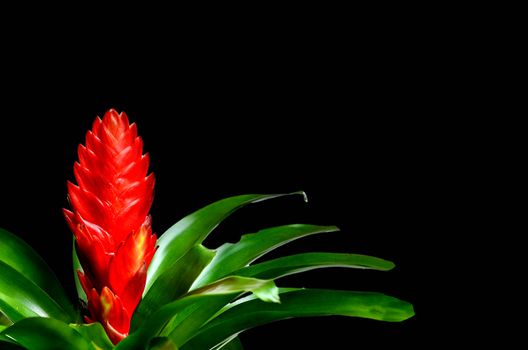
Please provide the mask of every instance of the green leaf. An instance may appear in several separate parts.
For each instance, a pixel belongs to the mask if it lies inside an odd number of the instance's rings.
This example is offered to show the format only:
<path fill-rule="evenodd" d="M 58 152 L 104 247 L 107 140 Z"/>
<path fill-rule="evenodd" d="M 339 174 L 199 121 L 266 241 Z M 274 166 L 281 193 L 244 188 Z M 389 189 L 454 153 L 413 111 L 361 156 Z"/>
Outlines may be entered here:
<path fill-rule="evenodd" d="M 38 286 L 57 302 L 70 316 L 73 321 L 77 316 L 73 306 L 57 278 L 53 272 L 43 259 L 25 242 L 15 235 L 3 229 L 0 229 L 0 261 L 8 265 Z"/>
<path fill-rule="evenodd" d="M 73 262 L 73 272 L 76 289 L 78 297 L 78 298 L 86 304 L 87 304 L 87 297 L 83 289 L 79 279 L 77 271 L 83 271 L 83 269 L 79 260 L 76 250 L 75 238 L 73 238 L 72 258 Z"/>
<path fill-rule="evenodd" d="M 213 318 L 217 316 L 223 312 L 239 304 L 253 300 L 257 300 L 258 299 L 254 294 L 250 294 L 236 299 L 235 301 L 231 302 L 221 309 Z M 305 288 L 286 288 L 282 287 L 280 288 L 279 289 L 279 296 L 293 291 L 305 290 Z"/>
<path fill-rule="evenodd" d="M 215 316 L 225 306 L 241 293 L 236 294 L 228 295 L 217 295 L 211 296 L 203 300 L 196 301 L 193 305 L 183 310 L 173 317 L 173 318 L 165 327 L 162 332 L 163 336 L 168 336 L 179 346 L 180 346 L 196 333 L 198 329 L 204 325 L 209 320 Z"/>
<path fill-rule="evenodd" d="M 235 275 L 252 277 L 264 279 L 274 279 L 319 268 L 337 267 L 370 269 L 386 271 L 390 270 L 395 266 L 392 262 L 378 258 L 364 255 L 336 253 L 304 253 L 283 257 L 246 267 L 232 273 Z"/>
<path fill-rule="evenodd" d="M 257 194 L 236 196 L 224 199 L 211 204 L 185 217 L 170 228 L 158 239 L 158 248 L 152 260 L 147 273 L 147 280 L 144 295 L 148 292 L 153 283 L 164 273 L 174 268 L 180 258 L 184 256 L 191 248 L 201 243 L 217 225 L 234 212 L 240 208 L 249 204 L 265 200 L 288 195 L 299 194 L 305 196 L 304 192 L 294 192 L 296 193 L 284 194 L 265 195 Z"/>
<path fill-rule="evenodd" d="M 0 314 L 0 332 L 9 326 L 13 324 L 1 311 Z M 0 341 L 2 340 L 0 337 Z"/>
<path fill-rule="evenodd" d="M 117 349 L 143 349 L 153 337 L 171 332 L 171 339 L 178 347 L 181 341 L 185 340 L 219 310 L 236 296 L 243 292 L 255 292 L 258 297 L 271 301 L 278 300 L 278 291 L 273 281 L 256 279 L 244 277 L 231 276 L 194 291 L 177 300 L 165 305 L 150 316 L 143 325 L 117 345 Z M 167 332 L 161 332 L 169 325 Z"/>
<path fill-rule="evenodd" d="M 198 289 L 189 293 L 189 295 L 207 295 L 212 293 L 229 295 L 233 293 L 247 292 L 250 291 L 259 299 L 266 302 L 280 303 L 280 299 L 278 295 L 279 291 L 272 280 L 260 280 L 235 276 L 231 276 Z M 166 331 L 170 331 L 169 337 L 178 347 L 183 344 L 206 322 L 212 317 L 236 295 L 232 294 L 229 299 L 220 299 L 210 302 L 193 305 L 193 311 L 187 314 L 183 313 L 175 317 Z"/>
<path fill-rule="evenodd" d="M 265 280 L 245 277 L 231 276 L 192 291 L 187 294 L 189 296 L 195 295 L 228 294 L 240 292 L 247 292 L 251 291 L 254 295 L 263 301 L 278 303 L 280 302 L 279 291 L 272 280 Z"/>
<path fill-rule="evenodd" d="M 233 307 L 219 315 L 203 327 L 187 343 L 179 347 L 183 350 L 200 349 L 210 349 L 231 336 L 244 330 L 275 321 L 293 317 L 323 316 L 336 315 L 367 318 L 384 321 L 397 322 L 410 318 L 414 315 L 412 305 L 404 301 L 378 293 L 358 292 L 330 290 L 300 290 L 281 294 L 281 304 L 264 303 L 259 300 L 252 300 Z"/>
<path fill-rule="evenodd" d="M 165 337 L 157 337 L 152 340 L 149 349 L 152 350 L 178 350 L 178 349 L 174 343 L 169 339 Z"/>
<path fill-rule="evenodd" d="M 243 350 L 243 347 L 241 342 L 238 336 L 235 336 L 228 339 L 228 340 L 223 343 L 221 343 L 218 347 L 214 347 L 213 350 Z"/>
<path fill-rule="evenodd" d="M 8 319 L 4 313 L 0 312 L 0 326 L 10 326 L 13 322 Z"/>
<path fill-rule="evenodd" d="M 182 315 L 189 315 L 198 307 L 202 305 L 207 305 L 210 307 L 217 305 L 219 309 L 234 297 L 230 295 L 198 295 L 182 298 L 168 304 L 161 308 L 148 318 L 144 325 L 132 333 L 116 346 L 116 350 L 145 350 L 151 339 L 160 335 L 164 336 L 163 330 L 167 325 L 171 324 L 174 317 Z M 208 318 L 201 322 L 203 324 Z"/>
<path fill-rule="evenodd" d="M 178 264 L 171 270 L 167 271 L 156 280 L 148 292 L 141 301 L 133 316 L 131 329 L 134 330 L 141 326 L 147 317 L 164 305 L 174 300 L 187 292 L 193 282 L 204 268 L 213 258 L 215 252 L 206 248 L 201 245 L 197 245 L 190 250 L 180 259 Z"/>
<path fill-rule="evenodd" d="M 224 277 L 245 266 L 266 253 L 291 241 L 313 234 L 338 231 L 338 227 L 332 226 L 298 225 L 290 225 L 268 228 L 255 233 L 242 236 L 239 242 L 234 244 L 227 243 L 218 248 L 217 253 L 212 261 L 204 270 L 193 284 L 192 289 L 199 287 L 218 279 Z"/>
<path fill-rule="evenodd" d="M 70 324 L 69 326 L 75 330 L 87 339 L 91 341 L 95 348 L 99 350 L 111 350 L 115 348 L 105 331 L 103 327 L 99 322 L 88 324 Z"/>
<path fill-rule="evenodd" d="M 24 318 L 37 316 L 54 318 L 68 322 L 72 319 L 71 315 L 67 314 L 56 301 L 51 298 L 45 291 L 25 277 L 19 272 L 5 263 L 0 261 L 0 311 L 13 322 L 17 322 Z"/>
<path fill-rule="evenodd" d="M 0 334 L 9 338 L 15 341 L 29 350 L 51 350 L 64 349 L 87 350 L 97 350 L 94 346 L 78 332 L 70 327 L 65 323 L 55 319 L 47 318 L 40 318 L 28 318 L 16 323 L 3 331 Z"/>

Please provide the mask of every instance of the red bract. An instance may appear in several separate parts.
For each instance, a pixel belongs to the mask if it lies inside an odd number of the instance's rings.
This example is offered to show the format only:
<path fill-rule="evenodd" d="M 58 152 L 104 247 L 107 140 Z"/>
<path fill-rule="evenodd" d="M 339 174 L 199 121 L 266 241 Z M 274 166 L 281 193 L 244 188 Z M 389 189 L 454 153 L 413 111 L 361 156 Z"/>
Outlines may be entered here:
<path fill-rule="evenodd" d="M 98 116 L 86 137 L 86 146 L 79 145 L 78 151 L 79 161 L 74 164 L 74 173 L 78 186 L 68 181 L 68 194 L 73 211 L 64 210 L 65 217 L 76 238 L 77 251 L 84 273 L 78 270 L 78 275 L 88 299 L 88 309 L 91 316 L 85 318 L 88 324 L 99 320 L 115 345 L 128 335 L 131 317 L 141 298 L 146 283 L 146 272 L 156 248 L 156 236 L 152 232 L 149 212 L 153 199 L 154 177 L 152 173 L 147 176 L 149 161 L 148 154 L 143 154 L 143 141 L 137 134 L 136 124 L 130 124 L 125 113 L 118 114 L 115 110 L 109 110 L 101 120 Z"/>

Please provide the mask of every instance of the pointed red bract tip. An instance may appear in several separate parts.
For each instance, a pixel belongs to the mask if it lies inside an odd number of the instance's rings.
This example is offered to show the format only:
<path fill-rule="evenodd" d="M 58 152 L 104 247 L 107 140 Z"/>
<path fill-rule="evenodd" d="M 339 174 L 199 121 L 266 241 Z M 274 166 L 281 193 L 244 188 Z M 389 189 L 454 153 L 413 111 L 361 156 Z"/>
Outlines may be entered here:
<path fill-rule="evenodd" d="M 79 161 L 74 164 L 74 173 L 77 185 L 68 181 L 68 197 L 73 211 L 64 209 L 65 218 L 76 239 L 77 253 L 84 272 L 79 271 L 79 279 L 88 299 L 89 322 L 100 321 L 114 345 L 128 335 L 131 317 L 141 298 L 145 285 L 147 268 L 156 250 L 156 235 L 152 233 L 149 211 L 152 204 L 155 179 L 153 174 L 148 175 L 149 159 L 148 154 L 143 154 L 143 140 L 138 136 L 136 123 L 130 124 L 127 114 L 110 109 L 104 115 L 102 119 L 97 117 L 86 135 L 85 145 L 79 145 L 78 150 Z"/>

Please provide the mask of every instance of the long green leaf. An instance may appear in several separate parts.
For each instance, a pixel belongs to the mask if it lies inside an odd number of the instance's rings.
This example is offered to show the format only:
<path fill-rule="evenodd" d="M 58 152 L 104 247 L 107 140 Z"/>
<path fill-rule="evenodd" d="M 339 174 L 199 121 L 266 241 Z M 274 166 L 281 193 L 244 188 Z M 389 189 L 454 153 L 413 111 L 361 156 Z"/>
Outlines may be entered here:
<path fill-rule="evenodd" d="M 170 228 L 158 239 L 158 248 L 148 269 L 146 287 L 144 293 L 145 296 L 151 286 L 162 274 L 171 269 L 177 264 L 179 259 L 185 255 L 191 248 L 201 243 L 216 226 L 226 218 L 238 209 L 249 204 L 265 200 L 293 194 L 301 194 L 305 196 L 304 192 L 295 192 L 297 193 L 266 195 L 257 194 L 236 196 L 224 199 L 211 204 L 185 217 Z"/>
<path fill-rule="evenodd" d="M 298 225 L 290 225 L 268 228 L 255 233 L 242 236 L 239 242 L 234 244 L 227 243 L 218 248 L 217 253 L 212 261 L 204 270 L 193 284 L 192 289 L 197 288 L 220 278 L 224 277 L 245 266 L 266 253 L 276 248 L 294 240 L 313 234 L 338 231 L 338 227 L 332 226 Z"/>
<path fill-rule="evenodd" d="M 150 343 L 149 350 L 178 350 L 178 349 L 174 343 L 169 339 L 165 337 L 158 337 L 153 339 Z"/>
<path fill-rule="evenodd" d="M 205 308 L 219 310 L 233 298 L 233 295 L 195 295 L 190 297 L 186 297 L 172 302 L 166 305 L 157 311 L 150 317 L 146 321 L 143 326 L 132 333 L 117 345 L 116 350 L 144 350 L 151 339 L 159 335 L 164 335 L 163 330 L 165 326 L 172 330 L 171 325 L 175 320 L 177 315 L 180 319 L 188 317 L 193 314 L 197 317 L 201 314 L 195 312 Z M 217 311 L 213 311 L 210 316 L 200 320 L 202 325 Z"/>
<path fill-rule="evenodd" d="M 97 350 L 111 350 L 115 348 L 102 326 L 99 322 L 88 324 L 70 324 L 69 326 L 75 330 L 79 333 L 85 338 L 91 341 L 95 346 Z"/>
<path fill-rule="evenodd" d="M 183 310 L 174 317 L 165 327 L 162 333 L 164 336 L 168 336 L 171 340 L 179 346 L 183 344 L 199 330 L 206 322 L 212 318 L 226 306 L 231 301 L 241 293 L 229 295 L 216 295 L 206 299 L 199 300 L 189 307 Z"/>
<path fill-rule="evenodd" d="M 10 266 L 0 261 L 0 311 L 13 322 L 17 322 L 24 318 L 37 316 L 44 317 L 51 317 L 68 322 L 72 320 L 72 317 L 62 309 L 60 305 L 48 295 L 45 291 L 25 277 L 19 272 Z"/>
<path fill-rule="evenodd" d="M 391 270 L 395 266 L 392 262 L 378 258 L 364 255 L 336 253 L 304 253 L 283 257 L 246 267 L 232 273 L 235 275 L 266 279 L 274 279 L 315 269 L 333 267 L 355 268 L 380 270 L 385 271 Z"/>
<path fill-rule="evenodd" d="M 78 332 L 71 328 L 65 323 L 55 319 L 47 318 L 40 318 L 28 318 L 16 323 L 3 331 L 0 334 L 5 336 L 15 341 L 29 350 L 51 350 L 64 349 L 87 350 L 97 350 L 94 346 Z"/>
<path fill-rule="evenodd" d="M 187 296 L 198 295 L 207 295 L 228 294 L 242 292 L 251 292 L 262 301 L 268 302 L 279 303 L 280 299 L 278 293 L 279 291 L 272 280 L 266 280 L 244 277 L 234 276 L 230 276 L 195 290 L 188 293 Z"/>
<path fill-rule="evenodd" d="M 13 322 L 8 319 L 3 312 L 0 311 L 0 326 L 10 326 Z"/>
<path fill-rule="evenodd" d="M 384 321 L 397 322 L 410 318 L 414 315 L 412 305 L 404 301 L 378 293 L 359 292 L 328 290 L 299 290 L 281 294 L 281 304 L 264 303 L 258 300 L 254 300 L 242 303 L 224 312 L 204 326 L 193 338 L 180 347 L 183 350 L 196 350 L 210 349 L 228 338 L 233 334 L 237 334 L 244 330 L 275 321 L 293 317 L 323 316 L 336 315 L 367 318 Z"/>
<path fill-rule="evenodd" d="M 243 347 L 241 342 L 238 336 L 235 336 L 228 339 L 223 343 L 222 343 L 218 346 L 213 348 L 213 350 L 243 350 Z"/>
<path fill-rule="evenodd" d="M 167 271 L 156 280 L 148 292 L 141 301 L 133 316 L 131 329 L 134 330 L 141 326 L 145 319 L 162 306 L 174 300 L 187 292 L 195 279 L 209 262 L 212 260 L 215 252 L 206 248 L 201 245 L 197 245 L 190 250 L 180 259 L 178 264 L 171 270 Z"/>
<path fill-rule="evenodd" d="M 76 313 L 71 303 L 56 276 L 50 268 L 40 256 L 25 242 L 15 235 L 3 229 L 0 229 L 0 261 L 8 265 L 20 273 L 29 280 L 38 286 L 55 300 L 70 316 L 73 321 L 76 317 Z"/>
<path fill-rule="evenodd" d="M 213 315 L 236 296 L 243 292 L 253 292 L 258 297 L 268 301 L 278 301 L 278 290 L 273 282 L 268 280 L 260 280 L 251 278 L 232 276 L 208 285 L 164 306 L 152 314 L 141 327 L 118 344 L 117 349 L 122 350 L 143 349 L 153 337 L 166 334 L 161 331 L 170 324 L 168 333 L 174 329 L 178 329 L 178 335 L 170 338 L 178 346 L 180 341 L 189 337 Z"/>
<path fill-rule="evenodd" d="M 164 335 L 168 335 L 171 340 L 180 347 L 183 344 L 204 324 L 226 305 L 234 295 L 232 295 L 228 298 L 215 300 L 211 302 L 204 302 L 198 303 L 187 313 L 183 312 L 172 319 L 170 324 L 165 327 Z M 190 292 L 188 295 L 198 295 L 223 294 L 230 295 L 233 291 L 237 293 L 251 291 L 253 296 L 265 302 L 279 303 L 280 299 L 278 295 L 279 291 L 272 280 L 267 281 L 236 276 L 232 276 L 220 280 Z"/>
<path fill-rule="evenodd" d="M 234 301 L 227 304 L 212 317 L 210 318 L 212 319 L 231 308 L 238 305 L 249 301 L 255 300 L 259 299 L 253 294 L 249 294 L 242 297 L 238 298 Z M 279 289 L 279 296 L 293 291 L 305 290 L 305 288 L 293 288 L 289 287 L 289 288 L 282 287 L 280 288 Z"/>

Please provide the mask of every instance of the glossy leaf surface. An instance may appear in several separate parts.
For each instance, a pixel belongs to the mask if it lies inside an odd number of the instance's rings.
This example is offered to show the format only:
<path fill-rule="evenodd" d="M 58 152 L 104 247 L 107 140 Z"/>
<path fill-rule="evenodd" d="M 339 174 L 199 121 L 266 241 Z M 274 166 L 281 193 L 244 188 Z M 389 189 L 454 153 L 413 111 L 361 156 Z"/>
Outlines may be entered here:
<path fill-rule="evenodd" d="M 76 313 L 62 286 L 53 272 L 43 259 L 26 243 L 21 239 L 15 235 L 5 230 L 0 228 L 0 261 L 8 265 L 38 286 L 59 304 L 70 316 L 72 321 L 76 318 Z"/>
<path fill-rule="evenodd" d="M 303 253 L 279 258 L 249 266 L 233 272 L 235 275 L 252 277 L 266 279 L 274 279 L 294 274 L 321 268 L 337 267 L 348 268 L 371 269 L 385 271 L 391 270 L 394 266 L 392 262 L 378 258 L 364 255 L 354 254 L 330 253 Z"/>
<path fill-rule="evenodd" d="M 69 323 L 72 319 L 72 315 L 65 312 L 59 304 L 55 301 L 42 289 L 10 266 L 0 261 L 0 310 L 7 318 L 13 322 L 17 322 L 24 318 L 37 316 L 44 317 L 52 317 Z"/>
<path fill-rule="evenodd" d="M 184 340 L 188 338 L 213 315 L 235 296 L 243 292 L 253 292 L 256 296 L 265 300 L 274 301 L 278 300 L 278 290 L 273 281 L 234 276 L 215 282 L 164 306 L 150 316 L 142 327 L 118 344 L 117 349 L 141 349 L 155 336 L 168 333 L 172 335 L 170 339 L 178 346 Z M 202 306 L 207 306 L 208 316 L 204 316 Z M 163 330 L 169 325 L 170 330 Z"/>
<path fill-rule="evenodd" d="M 150 315 L 164 305 L 174 300 L 187 292 L 195 279 L 203 269 L 212 259 L 215 252 L 199 245 L 189 250 L 186 255 L 179 260 L 179 263 L 174 266 L 172 270 L 166 272 L 159 277 L 143 298 L 134 314 L 132 321 L 132 330 L 137 329 L 144 321 Z"/>
<path fill-rule="evenodd" d="M 158 248 L 151 262 L 147 275 L 147 281 L 144 296 L 158 278 L 167 271 L 172 270 L 180 258 L 184 256 L 187 252 L 195 246 L 202 243 L 203 241 L 216 226 L 235 211 L 249 204 L 265 200 L 293 194 L 300 194 L 305 196 L 304 192 L 294 192 L 296 193 L 284 194 L 264 195 L 260 194 L 242 195 L 223 199 L 207 206 L 185 217 L 170 228 L 158 239 Z"/>
<path fill-rule="evenodd" d="M 38 318 L 28 318 L 21 321 L 4 330 L 0 335 L 6 336 L 12 339 L 29 350 L 51 350 L 64 349 L 87 350 L 97 350 L 94 346 L 78 332 L 70 327 L 65 323 L 55 319 L 36 317 Z"/>
<path fill-rule="evenodd" d="M 207 324 L 191 339 L 181 348 L 187 350 L 209 349 L 225 340 L 230 336 L 244 330 L 268 323 L 288 318 L 297 317 L 336 315 L 367 318 L 384 321 L 397 322 L 402 321 L 414 315 L 412 305 L 404 301 L 378 293 L 359 292 L 328 290 L 306 290 L 290 291 L 281 295 L 281 304 L 264 303 L 259 300 L 253 300 L 237 305 L 222 313 Z"/>
<path fill-rule="evenodd" d="M 307 236 L 319 233 L 334 232 L 340 230 L 334 226 L 327 226 L 305 225 L 297 224 L 268 228 L 255 233 L 242 236 L 239 242 L 233 244 L 227 243 L 218 248 L 217 253 L 212 261 L 202 273 L 191 288 L 196 288 L 226 276 L 250 263 L 270 251 L 294 240 Z"/>

